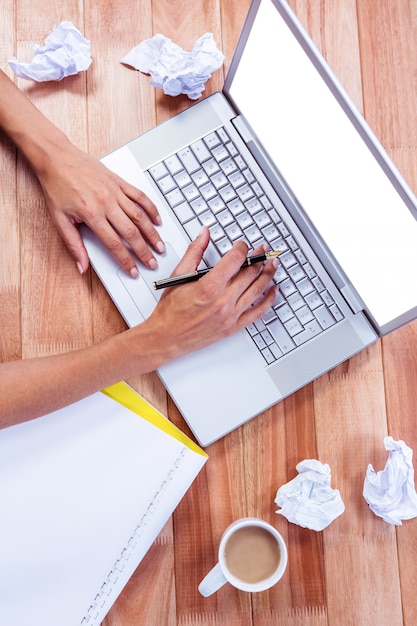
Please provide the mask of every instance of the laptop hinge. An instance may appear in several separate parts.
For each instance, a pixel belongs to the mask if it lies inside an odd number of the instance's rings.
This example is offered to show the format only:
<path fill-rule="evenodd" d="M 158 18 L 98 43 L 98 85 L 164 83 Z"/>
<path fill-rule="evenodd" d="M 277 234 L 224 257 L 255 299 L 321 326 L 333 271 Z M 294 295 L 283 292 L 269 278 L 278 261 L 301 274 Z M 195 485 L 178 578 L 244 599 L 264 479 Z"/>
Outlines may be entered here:
<path fill-rule="evenodd" d="M 248 127 L 240 114 L 231 120 L 237 131 L 240 135 L 245 143 L 249 142 L 249 141 L 253 140 L 253 134 Z"/>
<path fill-rule="evenodd" d="M 359 312 L 364 310 L 364 305 L 360 302 L 350 286 L 345 284 L 340 290 L 347 303 L 355 314 Z"/>

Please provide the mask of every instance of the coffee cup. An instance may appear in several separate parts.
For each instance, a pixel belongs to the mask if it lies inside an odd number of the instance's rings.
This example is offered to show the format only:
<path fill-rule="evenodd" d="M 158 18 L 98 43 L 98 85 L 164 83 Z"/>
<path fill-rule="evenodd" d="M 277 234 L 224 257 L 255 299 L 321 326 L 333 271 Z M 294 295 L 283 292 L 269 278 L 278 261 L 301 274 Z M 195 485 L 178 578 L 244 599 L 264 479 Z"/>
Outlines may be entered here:
<path fill-rule="evenodd" d="M 228 582 L 239 590 L 250 592 L 259 592 L 268 589 L 277 583 L 284 574 L 287 563 L 287 551 L 285 543 L 279 532 L 272 526 L 263 520 L 256 518 L 242 518 L 231 524 L 224 532 L 220 542 L 218 553 L 218 563 L 212 568 L 199 585 L 199 592 L 206 597 L 211 595 Z"/>

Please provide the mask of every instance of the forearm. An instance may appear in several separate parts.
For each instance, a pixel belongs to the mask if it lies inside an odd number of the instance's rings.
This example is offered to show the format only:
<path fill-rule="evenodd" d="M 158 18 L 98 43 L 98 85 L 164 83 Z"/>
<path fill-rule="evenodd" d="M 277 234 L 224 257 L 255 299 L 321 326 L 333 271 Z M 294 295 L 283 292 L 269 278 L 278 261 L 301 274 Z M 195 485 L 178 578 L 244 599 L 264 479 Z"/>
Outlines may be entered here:
<path fill-rule="evenodd" d="M 126 331 L 92 347 L 57 355 L 17 361 L 0 364 L 0 428 L 28 420 L 58 409 L 114 383 L 131 377 L 136 374 L 152 371 L 163 360 L 147 354 L 147 346 L 152 339 L 145 329 L 139 327 L 131 331 Z M 131 333 L 135 333 L 133 344 Z"/>
<path fill-rule="evenodd" d="M 39 175 L 47 167 L 47 163 L 52 152 L 59 150 L 65 150 L 70 143 L 66 135 L 51 123 L 2 71 L 0 71 L 0 126 L 25 156 L 34 170 Z"/>

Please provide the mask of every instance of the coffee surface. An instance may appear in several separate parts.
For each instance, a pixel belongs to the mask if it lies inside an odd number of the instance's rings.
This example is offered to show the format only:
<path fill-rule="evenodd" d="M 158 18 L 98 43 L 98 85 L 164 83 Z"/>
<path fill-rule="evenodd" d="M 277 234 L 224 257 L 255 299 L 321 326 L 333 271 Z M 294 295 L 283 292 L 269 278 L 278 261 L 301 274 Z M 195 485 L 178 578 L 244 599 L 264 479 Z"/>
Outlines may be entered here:
<path fill-rule="evenodd" d="M 274 573 L 278 566 L 280 561 L 280 549 L 276 539 L 268 530 L 257 526 L 250 526 L 241 528 L 234 532 L 227 542 L 225 550 L 225 556 L 226 564 L 229 570 L 234 576 L 247 583 L 256 583 L 268 578 Z"/>

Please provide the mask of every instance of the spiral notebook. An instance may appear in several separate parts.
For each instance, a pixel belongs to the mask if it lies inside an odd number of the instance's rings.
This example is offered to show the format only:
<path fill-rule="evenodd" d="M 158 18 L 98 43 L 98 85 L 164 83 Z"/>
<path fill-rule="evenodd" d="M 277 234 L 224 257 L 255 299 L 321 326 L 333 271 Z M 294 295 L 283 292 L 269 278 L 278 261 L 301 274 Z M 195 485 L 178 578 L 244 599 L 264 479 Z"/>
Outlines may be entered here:
<path fill-rule="evenodd" d="M 0 623 L 9 626 L 70 626 L 99 625 L 208 458 L 203 451 L 125 383 L 119 383 L 72 405 L 43 417 L 0 431 Z"/>

